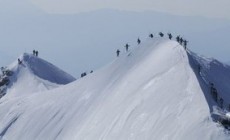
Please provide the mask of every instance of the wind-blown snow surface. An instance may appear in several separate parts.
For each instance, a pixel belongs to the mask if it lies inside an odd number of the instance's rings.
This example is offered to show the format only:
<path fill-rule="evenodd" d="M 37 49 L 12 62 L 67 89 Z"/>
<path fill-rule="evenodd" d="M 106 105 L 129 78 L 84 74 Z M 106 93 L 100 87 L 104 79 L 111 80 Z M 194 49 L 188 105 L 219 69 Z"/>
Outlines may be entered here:
<path fill-rule="evenodd" d="M 84 139 L 95 140 L 101 139 L 108 140 L 146 139 L 167 140 L 222 140 L 229 139 L 230 137 L 224 133 L 223 128 L 217 126 L 210 117 L 210 113 L 209 106 L 196 76 L 190 65 L 187 53 L 177 42 L 166 40 L 154 39 L 141 45 L 133 51 L 121 56 L 107 66 L 73 83 L 45 92 L 36 93 L 26 97 L 16 98 L 4 98 L 0 100 L 0 139 L 13 140 L 31 140 L 51 140 L 55 139 L 66 140 L 80 140 Z"/>
<path fill-rule="evenodd" d="M 11 83 L 8 87 L 7 97 L 8 96 L 19 96 L 31 94 L 37 92 L 44 91 L 59 87 L 61 85 L 67 84 L 74 81 L 76 79 L 75 78 L 48 62 L 40 58 L 33 55 L 27 54 L 26 53 L 19 57 L 19 59 L 23 62 L 19 66 L 18 61 L 16 61 L 8 67 L 14 74 L 10 78 Z"/>

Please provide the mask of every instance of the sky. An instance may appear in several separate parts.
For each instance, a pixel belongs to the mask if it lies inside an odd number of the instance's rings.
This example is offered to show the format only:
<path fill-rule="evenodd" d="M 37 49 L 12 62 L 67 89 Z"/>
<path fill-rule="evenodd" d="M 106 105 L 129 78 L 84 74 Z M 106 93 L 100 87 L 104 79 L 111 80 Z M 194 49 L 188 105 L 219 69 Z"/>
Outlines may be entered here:
<path fill-rule="evenodd" d="M 88 0 L 81 2 L 76 0 L 72 1 L 68 0 L 44 0 L 0 0 L 0 66 L 8 66 L 12 61 L 17 60 L 18 56 L 25 52 L 30 53 L 34 49 L 39 51 L 39 56 L 59 67 L 77 78 L 83 72 L 87 72 L 100 68 L 114 60 L 116 57 L 115 50 L 120 49 L 124 54 L 124 44 L 129 43 L 134 50 L 136 44 L 136 40 L 139 36 L 143 42 L 148 38 L 148 33 L 154 33 L 155 37 L 160 30 L 165 33 L 172 32 L 174 36 L 179 34 L 188 39 L 189 39 L 189 48 L 195 52 L 209 57 L 213 57 L 224 62 L 229 62 L 230 58 L 229 54 L 230 50 L 229 44 L 230 21 L 226 14 L 230 14 L 226 10 L 227 1 L 224 1 L 219 5 L 211 1 L 208 2 L 202 1 L 194 3 L 190 1 L 185 4 L 179 0 L 174 1 L 173 4 L 164 0 L 157 2 L 145 0 L 141 1 L 105 1 L 101 0 L 96 2 Z M 217 10 L 213 13 L 215 4 Z M 199 16 L 185 16 L 190 14 Z M 183 14 L 183 16 L 179 16 L 176 14 Z M 195 5 L 199 2 L 199 7 Z M 179 13 L 177 10 L 184 11 Z M 216 19 L 217 16 L 222 19 Z M 205 11 L 202 7 L 206 7 Z M 203 3 L 209 4 L 208 6 Z M 187 9 L 184 5 L 188 6 Z"/>
<path fill-rule="evenodd" d="M 114 9 L 118 10 L 139 11 L 155 11 L 162 12 L 179 15 L 186 15 L 212 17 L 219 18 L 230 19 L 230 0 L 172 0 L 117 0 L 30 0 L 34 4 L 43 10 L 49 13 L 70 14 L 76 13 L 85 12 L 96 10 L 103 8 Z"/>

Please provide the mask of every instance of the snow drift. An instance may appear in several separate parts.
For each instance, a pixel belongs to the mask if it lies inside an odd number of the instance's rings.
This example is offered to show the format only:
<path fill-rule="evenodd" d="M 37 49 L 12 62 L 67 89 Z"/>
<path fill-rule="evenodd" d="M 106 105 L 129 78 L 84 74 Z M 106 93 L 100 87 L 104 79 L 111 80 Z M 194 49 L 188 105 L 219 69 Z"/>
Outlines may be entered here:
<path fill-rule="evenodd" d="M 195 140 L 199 139 L 206 140 L 223 140 L 230 139 L 230 136 L 225 133 L 223 128 L 213 122 L 210 113 L 212 99 L 208 94 L 208 85 L 200 78 L 195 69 L 197 59 L 191 53 L 187 53 L 177 42 L 156 38 L 143 43 L 132 51 L 118 58 L 108 65 L 101 69 L 83 78 L 64 86 L 55 89 L 18 98 L 6 97 L 0 100 L 0 139 L 4 139 L 11 140 L 15 139 L 20 140 L 30 139 L 37 140 L 51 140 L 55 139 L 66 140 L 93 140 L 97 139 L 112 140 L 142 139 L 171 140 Z M 225 80 L 230 81 L 227 77 Z"/>

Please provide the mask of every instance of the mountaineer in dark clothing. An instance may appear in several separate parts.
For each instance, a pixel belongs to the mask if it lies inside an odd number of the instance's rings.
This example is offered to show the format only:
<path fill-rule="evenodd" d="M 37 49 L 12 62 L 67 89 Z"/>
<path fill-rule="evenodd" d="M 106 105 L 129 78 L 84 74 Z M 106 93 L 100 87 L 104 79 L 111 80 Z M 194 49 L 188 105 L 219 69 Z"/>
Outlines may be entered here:
<path fill-rule="evenodd" d="M 35 55 L 38 56 L 38 51 L 35 51 Z"/>
<path fill-rule="evenodd" d="M 37 54 L 36 53 L 35 49 L 34 51 L 33 49 L 33 55 Z"/>
<path fill-rule="evenodd" d="M 22 62 L 18 57 L 18 64 L 22 64 Z"/>
<path fill-rule="evenodd" d="M 182 46 L 183 41 L 184 41 L 182 37 L 180 39 L 180 43 Z"/>
<path fill-rule="evenodd" d="M 186 40 L 184 40 L 183 42 L 184 44 L 185 49 L 187 46 L 188 41 Z"/>
<path fill-rule="evenodd" d="M 176 39 L 177 42 L 180 43 L 180 36 L 177 36 Z"/>
<path fill-rule="evenodd" d="M 172 38 L 172 34 L 170 33 L 168 33 L 168 36 L 171 41 Z"/>
<path fill-rule="evenodd" d="M 129 46 L 128 42 L 125 46 L 126 50 L 127 53 Z"/>
<path fill-rule="evenodd" d="M 141 41 L 138 37 L 137 41 L 138 45 L 142 42 Z"/>
<path fill-rule="evenodd" d="M 161 32 L 159 32 L 160 37 L 163 37 L 165 35 Z"/>
<path fill-rule="evenodd" d="M 118 48 L 116 52 L 117 56 L 118 57 L 119 57 L 120 51 Z"/>
<path fill-rule="evenodd" d="M 85 72 L 81 74 L 81 77 L 83 77 L 87 75 L 87 73 Z"/>
<path fill-rule="evenodd" d="M 152 38 L 153 38 L 153 34 L 150 34 L 149 37 Z"/>

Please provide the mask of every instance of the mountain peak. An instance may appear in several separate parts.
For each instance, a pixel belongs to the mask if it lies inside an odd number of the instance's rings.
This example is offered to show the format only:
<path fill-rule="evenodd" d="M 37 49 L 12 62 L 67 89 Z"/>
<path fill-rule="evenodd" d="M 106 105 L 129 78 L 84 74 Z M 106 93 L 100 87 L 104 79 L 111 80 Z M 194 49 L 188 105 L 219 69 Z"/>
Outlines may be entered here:
<path fill-rule="evenodd" d="M 1 91 L 0 96 L 2 96 L 6 94 L 10 96 L 28 95 L 29 94 L 41 91 L 44 91 L 59 87 L 60 85 L 64 85 L 74 81 L 76 80 L 74 77 L 69 74 L 58 68 L 52 64 L 32 54 L 24 53 L 13 63 L 9 66 L 5 68 L 3 68 L 3 72 L 4 71 L 2 76 L 1 81 L 3 81 L 1 85 Z M 7 73 L 7 70 L 9 74 L 5 74 Z M 16 93 L 20 92 L 20 94 Z M 4 78 L 5 82 L 3 80 Z"/>
<path fill-rule="evenodd" d="M 32 54 L 25 53 L 20 57 L 22 58 L 21 60 L 24 65 L 35 75 L 41 78 L 42 79 L 47 80 L 53 83 L 60 84 L 67 84 L 76 80 L 73 76 L 70 75 L 58 68 L 52 64 L 39 57 Z"/>
<path fill-rule="evenodd" d="M 6 97 L 0 104 L 0 135 L 0 139 L 66 139 L 70 140 L 81 139 L 107 139 L 111 140 L 124 139 L 149 139 L 194 140 L 199 139 L 206 140 L 215 139 L 222 140 L 229 139 L 229 135 L 225 134 L 222 128 L 212 121 L 210 113 L 209 102 L 212 99 L 210 93 L 209 86 L 203 81 L 202 77 L 209 68 L 200 63 L 202 67 L 201 74 L 197 72 L 195 59 L 183 47 L 176 42 L 164 39 L 154 38 L 135 47 L 135 49 L 129 50 L 118 57 L 115 61 L 103 68 L 93 73 L 70 84 L 40 94 L 28 95 L 24 98 L 14 98 Z M 50 66 L 35 56 L 25 54 L 22 58 L 22 63 L 34 73 L 38 73 L 44 64 Z M 213 77 L 212 80 L 219 79 L 213 83 L 221 82 L 223 74 L 221 77 Z M 219 85 L 215 83 L 215 88 L 219 90 Z M 192 68 L 190 61 L 195 61 Z M 218 69 L 210 69 L 216 73 Z M 18 65 L 23 69 L 24 65 Z M 214 66 L 219 67 L 219 63 Z M 229 84 L 229 79 L 225 80 Z M 224 68 L 218 72 L 221 73 Z M 17 91 L 18 95 L 21 92 Z"/>

